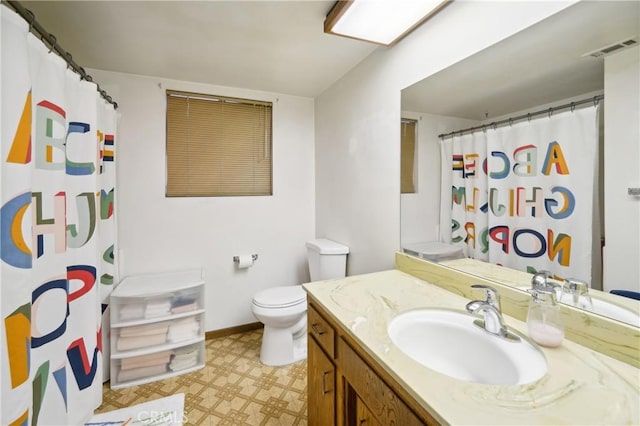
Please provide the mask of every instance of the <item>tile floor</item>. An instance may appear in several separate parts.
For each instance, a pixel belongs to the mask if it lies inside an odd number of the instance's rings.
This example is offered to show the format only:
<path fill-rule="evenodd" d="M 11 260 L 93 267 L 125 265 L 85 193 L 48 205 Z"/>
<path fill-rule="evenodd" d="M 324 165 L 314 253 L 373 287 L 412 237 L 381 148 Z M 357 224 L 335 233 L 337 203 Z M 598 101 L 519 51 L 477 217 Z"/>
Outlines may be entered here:
<path fill-rule="evenodd" d="M 104 387 L 103 403 L 95 413 L 101 413 L 180 393 L 185 393 L 185 425 L 275 425 L 290 426 L 307 424 L 307 397 L 306 360 L 284 367 L 264 367 L 259 360 L 259 355 L 262 333 L 261 329 L 206 341 L 207 361 L 205 368 L 196 372 L 149 384 L 116 390 L 111 390 L 107 382 Z"/>

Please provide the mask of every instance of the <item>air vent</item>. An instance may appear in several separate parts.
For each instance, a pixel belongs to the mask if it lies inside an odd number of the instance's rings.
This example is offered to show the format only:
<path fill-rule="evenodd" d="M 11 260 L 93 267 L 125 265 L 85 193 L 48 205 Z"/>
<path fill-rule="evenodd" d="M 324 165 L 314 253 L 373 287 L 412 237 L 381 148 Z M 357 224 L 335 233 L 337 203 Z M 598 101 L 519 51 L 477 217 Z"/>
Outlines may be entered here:
<path fill-rule="evenodd" d="M 635 46 L 638 42 L 638 37 L 630 37 L 624 39 L 621 41 L 608 45 L 587 53 L 583 54 L 582 57 L 590 56 L 596 58 L 602 57 L 629 47 Z"/>

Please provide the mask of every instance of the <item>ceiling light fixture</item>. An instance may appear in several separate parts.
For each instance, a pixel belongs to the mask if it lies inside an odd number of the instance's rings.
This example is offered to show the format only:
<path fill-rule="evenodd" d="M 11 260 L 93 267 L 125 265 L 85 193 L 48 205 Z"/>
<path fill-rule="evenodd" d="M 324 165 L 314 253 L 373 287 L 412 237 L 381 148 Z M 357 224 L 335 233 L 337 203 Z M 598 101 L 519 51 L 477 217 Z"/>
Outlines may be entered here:
<path fill-rule="evenodd" d="M 385 46 L 392 45 L 433 15 L 449 2 L 448 0 L 338 0 L 326 17 L 324 24 L 324 32 L 375 43 Z"/>

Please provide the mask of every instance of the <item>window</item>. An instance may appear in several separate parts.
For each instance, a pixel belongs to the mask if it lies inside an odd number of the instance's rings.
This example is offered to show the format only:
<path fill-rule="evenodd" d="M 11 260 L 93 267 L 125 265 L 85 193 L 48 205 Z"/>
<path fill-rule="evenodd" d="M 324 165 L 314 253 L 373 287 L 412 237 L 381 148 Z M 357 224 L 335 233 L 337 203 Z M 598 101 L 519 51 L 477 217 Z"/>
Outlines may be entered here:
<path fill-rule="evenodd" d="M 401 121 L 401 193 L 415 193 L 414 175 L 414 171 L 416 144 L 415 145 L 416 135 L 417 121 L 403 118 Z"/>
<path fill-rule="evenodd" d="M 272 195 L 272 103 L 259 101 L 173 91 L 167 91 L 167 137 L 166 141 L 167 157 L 167 180 L 166 197 L 203 196 L 247 196 Z"/>

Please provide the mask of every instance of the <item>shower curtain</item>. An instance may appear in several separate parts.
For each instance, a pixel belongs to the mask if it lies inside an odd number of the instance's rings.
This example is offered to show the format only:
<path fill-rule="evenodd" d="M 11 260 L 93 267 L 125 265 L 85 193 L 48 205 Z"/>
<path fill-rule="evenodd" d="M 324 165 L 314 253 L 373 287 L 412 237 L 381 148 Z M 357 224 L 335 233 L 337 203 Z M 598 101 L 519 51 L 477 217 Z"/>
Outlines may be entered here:
<path fill-rule="evenodd" d="M 572 277 L 592 282 L 592 254 L 593 234 L 597 233 L 600 242 L 598 209 L 594 207 L 597 200 L 597 169 L 598 145 L 597 106 L 559 113 L 494 129 L 490 127 L 473 133 L 441 140 L 442 168 L 441 215 L 442 240 L 462 247 L 466 256 L 524 271 L 548 270 L 558 277 Z"/>
<path fill-rule="evenodd" d="M 64 425 L 81 424 L 89 418 L 102 399 L 102 316 L 111 287 L 115 279 L 114 256 L 115 223 L 114 212 L 114 144 L 117 118 L 113 107 L 100 98 L 95 84 L 80 80 L 79 76 L 67 68 L 67 63 L 30 33 L 28 25 L 19 15 L 3 5 L 1 9 L 1 133 L 0 252 L 1 318 L 1 425 Z"/>

